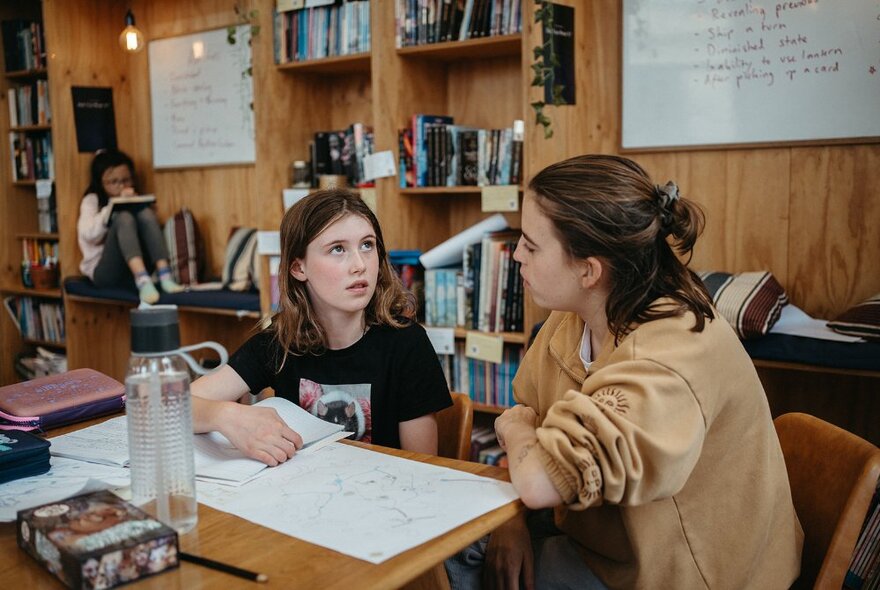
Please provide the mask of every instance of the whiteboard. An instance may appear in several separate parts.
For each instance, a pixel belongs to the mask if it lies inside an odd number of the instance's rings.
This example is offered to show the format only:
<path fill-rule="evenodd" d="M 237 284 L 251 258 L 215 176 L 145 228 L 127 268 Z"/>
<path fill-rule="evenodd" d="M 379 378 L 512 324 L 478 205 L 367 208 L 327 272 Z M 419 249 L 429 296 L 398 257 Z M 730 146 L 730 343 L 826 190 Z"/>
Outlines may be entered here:
<path fill-rule="evenodd" d="M 228 43 L 226 28 L 152 41 L 149 45 L 149 62 L 153 144 L 153 164 L 155 168 L 205 166 L 255 162 L 255 154 L 252 77 L 250 73 L 251 55 L 249 43 L 250 28 L 247 24 L 237 27 L 235 44 Z"/>
<path fill-rule="evenodd" d="M 622 145 L 623 149 L 880 137 L 880 0 L 623 0 L 623 34 Z"/>

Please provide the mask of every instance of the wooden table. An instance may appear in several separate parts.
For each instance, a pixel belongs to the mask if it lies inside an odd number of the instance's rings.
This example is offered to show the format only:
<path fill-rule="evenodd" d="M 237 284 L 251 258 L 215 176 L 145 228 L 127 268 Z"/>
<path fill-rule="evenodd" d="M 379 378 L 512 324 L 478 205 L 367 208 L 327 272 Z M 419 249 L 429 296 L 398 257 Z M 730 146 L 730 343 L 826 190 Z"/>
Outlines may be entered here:
<path fill-rule="evenodd" d="M 180 589 L 217 588 L 224 590 L 235 588 L 335 589 L 351 590 L 448 587 L 442 568 L 443 560 L 498 527 L 522 510 L 522 503 L 516 501 L 495 510 L 380 564 L 373 564 L 273 531 L 230 514 L 199 504 L 199 520 L 196 529 L 180 538 L 182 550 L 269 575 L 269 584 L 258 584 L 189 563 L 181 563 L 179 568 L 124 586 L 130 588 Z M 0 588 L 36 590 L 64 588 L 59 581 L 16 545 L 15 523 L 0 523 Z M 349 443 L 363 448 L 503 480 L 509 481 L 507 470 L 476 463 L 467 462 L 353 442 Z M 52 436 L 89 425 L 100 420 L 50 432 Z"/>

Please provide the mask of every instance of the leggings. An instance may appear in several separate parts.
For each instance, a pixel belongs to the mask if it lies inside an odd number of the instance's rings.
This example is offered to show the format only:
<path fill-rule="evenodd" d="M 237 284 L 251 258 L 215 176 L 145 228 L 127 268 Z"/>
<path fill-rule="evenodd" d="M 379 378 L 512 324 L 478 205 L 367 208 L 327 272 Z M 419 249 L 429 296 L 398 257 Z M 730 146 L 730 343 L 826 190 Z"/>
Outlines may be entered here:
<path fill-rule="evenodd" d="M 156 215 L 152 208 L 144 207 L 135 212 L 123 210 L 112 213 L 110 225 L 105 241 L 102 255 L 93 275 L 93 281 L 95 285 L 102 288 L 132 286 L 134 282 L 132 273 L 127 262 L 134 257 L 141 256 L 149 270 L 157 261 L 169 258 L 160 226 Z"/>

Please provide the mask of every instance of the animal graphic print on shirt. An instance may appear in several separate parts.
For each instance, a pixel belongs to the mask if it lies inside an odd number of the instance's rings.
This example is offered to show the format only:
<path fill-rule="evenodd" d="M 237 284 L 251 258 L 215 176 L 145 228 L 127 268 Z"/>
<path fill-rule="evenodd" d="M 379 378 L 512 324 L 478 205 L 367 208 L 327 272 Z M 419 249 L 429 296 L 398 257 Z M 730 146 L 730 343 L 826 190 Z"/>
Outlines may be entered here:
<path fill-rule="evenodd" d="M 353 433 L 349 438 L 369 443 L 372 439 L 371 416 L 371 388 L 370 383 L 333 385 L 324 385 L 305 379 L 300 379 L 299 394 L 299 405 L 314 415 L 329 422 L 342 425 L 345 430 Z"/>

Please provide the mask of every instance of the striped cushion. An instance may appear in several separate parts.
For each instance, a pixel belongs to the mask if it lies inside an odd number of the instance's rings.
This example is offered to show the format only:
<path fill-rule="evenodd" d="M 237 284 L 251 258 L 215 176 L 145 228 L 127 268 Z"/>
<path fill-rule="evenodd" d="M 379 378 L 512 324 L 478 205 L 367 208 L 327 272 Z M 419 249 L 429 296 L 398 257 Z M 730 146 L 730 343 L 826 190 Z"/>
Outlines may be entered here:
<path fill-rule="evenodd" d="M 174 280 L 182 285 L 188 285 L 197 284 L 204 268 L 204 245 L 192 212 L 185 207 L 168 219 L 164 227 L 164 236 L 169 256 L 168 260 Z"/>
<path fill-rule="evenodd" d="M 828 322 L 827 326 L 833 330 L 843 334 L 862 337 L 871 340 L 880 340 L 880 292 L 861 303 L 849 309 L 833 320 Z"/>
<path fill-rule="evenodd" d="M 246 291 L 258 286 L 256 255 L 257 239 L 257 229 L 237 227 L 233 229 L 226 246 L 225 259 L 222 274 L 222 280 L 224 287 L 234 291 Z"/>
<path fill-rule="evenodd" d="M 733 274 L 718 272 L 700 272 L 698 274 L 706 286 L 718 311 L 730 324 L 742 340 L 766 335 L 779 318 L 783 307 L 788 303 L 788 297 L 783 289 L 770 272 L 748 272 Z"/>

